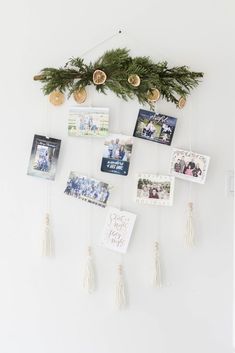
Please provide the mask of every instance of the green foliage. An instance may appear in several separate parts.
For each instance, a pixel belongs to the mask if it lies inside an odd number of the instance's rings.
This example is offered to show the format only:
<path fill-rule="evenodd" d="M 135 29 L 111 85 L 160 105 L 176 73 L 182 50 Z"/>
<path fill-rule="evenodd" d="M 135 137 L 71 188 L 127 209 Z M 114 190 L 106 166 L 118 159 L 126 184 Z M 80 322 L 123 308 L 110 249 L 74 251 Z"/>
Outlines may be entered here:
<path fill-rule="evenodd" d="M 68 92 L 68 97 L 79 88 L 93 84 L 93 73 L 97 68 L 103 71 L 107 74 L 107 79 L 105 83 L 96 86 L 97 91 L 107 94 L 107 90 L 111 90 L 119 97 L 125 100 L 137 98 L 139 102 L 143 104 L 147 103 L 151 105 L 148 101 L 147 94 L 152 89 L 157 88 L 161 93 L 161 97 L 176 104 L 177 105 L 180 97 L 185 97 L 190 94 L 190 91 L 198 85 L 203 76 L 203 72 L 191 72 L 187 66 L 168 68 L 167 62 L 160 62 L 156 64 L 148 57 L 131 57 L 128 50 L 123 48 L 108 51 L 93 63 L 85 64 L 83 59 L 79 58 L 72 58 L 62 67 L 58 69 L 52 68 L 44 68 L 35 79 L 40 81 L 44 84 L 42 90 L 46 96 L 56 89 L 62 92 Z M 140 76 L 141 82 L 138 87 L 134 87 L 128 82 L 128 78 L 132 73 Z"/>

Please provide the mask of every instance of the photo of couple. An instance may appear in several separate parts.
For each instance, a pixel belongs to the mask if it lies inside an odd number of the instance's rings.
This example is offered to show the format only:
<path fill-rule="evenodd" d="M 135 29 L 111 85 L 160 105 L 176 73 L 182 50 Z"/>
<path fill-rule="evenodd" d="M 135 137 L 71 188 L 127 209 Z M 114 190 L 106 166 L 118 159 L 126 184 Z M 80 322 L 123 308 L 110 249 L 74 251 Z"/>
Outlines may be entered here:
<path fill-rule="evenodd" d="M 71 172 L 68 179 L 66 188 L 64 192 L 68 195 L 93 203 L 102 207 L 105 207 L 108 200 L 110 194 L 109 190 L 109 186 L 107 183 L 101 182 L 97 180 L 89 178 L 85 176 L 81 176 L 75 173 L 76 172 Z"/>
<path fill-rule="evenodd" d="M 134 132 L 133 136 L 145 139 L 163 144 L 170 145 L 172 140 L 176 124 L 177 119 L 176 118 L 146 110 L 140 109 L 139 112 Z"/>
<path fill-rule="evenodd" d="M 102 160 L 101 171 L 118 174 L 123 175 L 128 175 L 129 164 L 131 156 L 133 143 L 133 139 L 132 137 L 119 134 L 114 134 L 107 137 L 104 144 L 105 146 Z"/>
<path fill-rule="evenodd" d="M 91 108 L 71 107 L 69 111 L 68 132 L 69 136 L 94 136 L 101 137 L 106 136 L 108 132 L 109 116 L 109 108 Z"/>
<path fill-rule="evenodd" d="M 154 175 L 139 175 L 137 183 L 137 194 L 136 201 L 152 204 L 165 205 L 171 205 L 173 201 L 174 178 L 173 177 L 158 175 L 160 176 Z"/>
<path fill-rule="evenodd" d="M 209 157 L 192 152 L 178 149 L 173 149 L 173 152 L 171 160 L 171 174 L 183 179 L 189 179 L 192 181 L 200 183 L 204 183 L 205 181 L 208 166 L 209 162 Z"/>

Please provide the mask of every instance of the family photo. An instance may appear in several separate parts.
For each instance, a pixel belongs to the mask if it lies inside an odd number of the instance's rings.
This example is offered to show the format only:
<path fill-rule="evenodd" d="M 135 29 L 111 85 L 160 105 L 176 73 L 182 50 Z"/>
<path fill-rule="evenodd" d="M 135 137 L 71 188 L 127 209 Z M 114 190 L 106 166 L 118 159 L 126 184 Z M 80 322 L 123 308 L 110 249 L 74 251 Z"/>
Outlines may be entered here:
<path fill-rule="evenodd" d="M 133 143 L 133 139 L 132 137 L 119 134 L 114 134 L 107 137 L 104 144 L 105 146 L 102 160 L 101 171 L 123 175 L 127 175 L 129 168 L 129 164 L 131 156 Z"/>
<path fill-rule="evenodd" d="M 184 179 L 188 179 L 192 181 L 200 183 L 204 183 L 206 177 L 209 161 L 209 156 L 202 155 L 189 151 L 182 150 L 178 149 L 173 149 L 171 161 L 171 173 L 180 178 Z"/>
<path fill-rule="evenodd" d="M 98 108 L 72 107 L 69 109 L 68 132 L 69 136 L 92 136 L 103 137 L 108 134 L 109 118 L 109 108 Z"/>
<path fill-rule="evenodd" d="M 68 179 L 66 188 L 64 193 L 68 195 L 94 204 L 102 207 L 106 206 L 108 199 L 110 195 L 109 188 L 108 184 L 86 176 L 80 175 L 74 172 L 71 172 Z"/>
<path fill-rule="evenodd" d="M 136 201 L 140 202 L 145 203 L 160 205 L 166 205 L 170 206 L 173 202 L 174 182 L 174 177 L 160 175 L 142 174 L 138 176 L 137 183 L 137 190 Z"/>
<path fill-rule="evenodd" d="M 177 119 L 176 118 L 146 110 L 140 109 L 139 112 L 133 136 L 145 139 L 163 144 L 170 145 L 172 140 L 176 124 Z"/>
<path fill-rule="evenodd" d="M 61 140 L 50 138 L 44 136 L 36 135 L 34 137 L 28 169 L 28 175 L 36 176 L 52 180 L 54 180 L 55 176 L 57 162 L 60 148 Z"/>

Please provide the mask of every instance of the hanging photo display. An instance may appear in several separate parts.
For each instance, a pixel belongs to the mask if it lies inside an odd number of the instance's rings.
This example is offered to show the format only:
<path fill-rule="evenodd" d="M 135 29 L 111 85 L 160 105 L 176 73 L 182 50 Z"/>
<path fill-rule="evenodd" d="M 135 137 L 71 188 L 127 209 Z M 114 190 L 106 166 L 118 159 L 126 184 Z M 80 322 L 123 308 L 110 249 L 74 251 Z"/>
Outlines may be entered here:
<path fill-rule="evenodd" d="M 171 157 L 170 174 L 182 179 L 191 181 L 203 184 L 205 183 L 207 173 L 210 157 L 193 152 L 175 148 L 174 149 Z"/>
<path fill-rule="evenodd" d="M 126 211 L 122 211 L 113 207 L 109 207 L 105 223 L 102 239 L 102 245 L 107 248 L 121 253 L 126 253 L 128 246 L 132 233 L 136 218 L 136 215 L 132 213 Z"/>
<path fill-rule="evenodd" d="M 156 142 L 167 145 L 171 145 L 171 143 L 174 133 L 176 125 L 177 119 L 172 117 L 151 111 L 140 109 L 139 111 L 133 136 L 151 141 Z"/>
<path fill-rule="evenodd" d="M 33 176 L 39 177 L 51 180 L 55 180 L 56 168 L 60 150 L 61 140 L 44 136 L 38 135 L 34 135 L 33 143 L 31 153 L 27 174 Z"/>
<path fill-rule="evenodd" d="M 111 173 L 122 175 L 128 175 L 128 173 L 133 143 L 133 137 L 120 134 L 110 134 L 106 139 L 104 144 L 105 146 L 102 161 L 101 167 L 101 171 Z"/>
<path fill-rule="evenodd" d="M 103 137 L 108 134 L 109 118 L 109 108 L 79 107 L 74 106 L 69 108 L 68 131 L 69 136 L 88 136 Z"/>
<path fill-rule="evenodd" d="M 138 174 L 137 179 L 136 202 L 147 204 L 155 205 L 172 206 L 173 202 L 174 188 L 174 177 L 170 176 L 161 175 L 147 174 Z"/>
<path fill-rule="evenodd" d="M 74 197 L 105 208 L 110 195 L 110 188 L 109 184 L 77 173 L 72 171 L 69 176 L 66 188 L 64 192 L 66 194 Z"/>

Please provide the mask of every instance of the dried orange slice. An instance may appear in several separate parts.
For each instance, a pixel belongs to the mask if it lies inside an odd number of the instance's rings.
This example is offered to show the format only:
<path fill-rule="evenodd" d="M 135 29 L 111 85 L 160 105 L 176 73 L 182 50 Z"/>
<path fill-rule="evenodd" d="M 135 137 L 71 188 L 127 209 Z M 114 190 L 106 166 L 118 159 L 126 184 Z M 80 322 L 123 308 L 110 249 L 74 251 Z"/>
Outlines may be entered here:
<path fill-rule="evenodd" d="M 54 92 L 50 93 L 49 98 L 50 103 L 56 106 L 62 105 L 64 103 L 65 99 L 64 94 L 62 92 L 58 91 L 52 91 Z"/>
<path fill-rule="evenodd" d="M 95 70 L 93 74 L 93 83 L 97 85 L 99 85 L 104 84 L 107 78 L 107 77 L 104 71 L 100 70 Z"/>
<path fill-rule="evenodd" d="M 128 81 L 132 86 L 137 87 L 139 86 L 141 81 L 139 76 L 136 74 L 132 74 L 128 77 Z"/>
<path fill-rule="evenodd" d="M 85 89 L 86 88 L 81 88 L 73 92 L 73 96 L 75 101 L 80 104 L 84 102 L 85 102 L 85 101 L 87 97 L 87 93 Z"/>
<path fill-rule="evenodd" d="M 155 88 L 148 92 L 147 97 L 150 102 L 155 102 L 159 100 L 160 99 L 160 95 L 161 95 L 159 90 Z"/>

